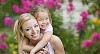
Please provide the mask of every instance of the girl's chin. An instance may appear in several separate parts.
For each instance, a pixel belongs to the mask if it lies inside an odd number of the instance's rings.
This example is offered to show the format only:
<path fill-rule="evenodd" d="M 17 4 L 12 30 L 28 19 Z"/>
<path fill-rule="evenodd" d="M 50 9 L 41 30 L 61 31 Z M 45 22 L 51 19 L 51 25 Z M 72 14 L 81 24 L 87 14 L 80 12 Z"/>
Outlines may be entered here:
<path fill-rule="evenodd" d="M 41 27 L 41 29 L 46 30 L 48 28 L 46 27 Z"/>
<path fill-rule="evenodd" d="M 48 26 L 41 26 L 41 29 L 45 30 L 45 28 L 46 30 Z"/>

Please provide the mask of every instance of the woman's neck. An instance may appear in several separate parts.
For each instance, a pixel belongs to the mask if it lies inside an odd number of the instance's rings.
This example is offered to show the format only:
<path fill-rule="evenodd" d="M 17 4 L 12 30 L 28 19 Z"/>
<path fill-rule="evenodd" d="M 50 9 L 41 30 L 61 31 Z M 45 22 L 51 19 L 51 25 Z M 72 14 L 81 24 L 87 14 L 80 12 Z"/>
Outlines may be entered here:
<path fill-rule="evenodd" d="M 38 40 L 30 40 L 29 46 L 30 44 L 31 46 L 34 45 L 34 46 L 40 41 Z"/>
<path fill-rule="evenodd" d="M 29 46 L 30 45 L 34 45 L 34 46 L 42 39 L 41 35 L 40 38 L 37 40 L 30 40 Z"/>

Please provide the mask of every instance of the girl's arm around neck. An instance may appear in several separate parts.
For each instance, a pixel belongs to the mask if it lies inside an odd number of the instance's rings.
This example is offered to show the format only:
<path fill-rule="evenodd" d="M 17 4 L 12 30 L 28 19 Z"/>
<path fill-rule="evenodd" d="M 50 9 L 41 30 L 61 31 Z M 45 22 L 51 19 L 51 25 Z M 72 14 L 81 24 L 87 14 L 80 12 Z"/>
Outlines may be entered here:
<path fill-rule="evenodd" d="M 49 41 L 52 35 L 52 32 L 48 31 L 46 32 L 45 32 L 41 41 L 32 49 L 31 54 L 35 53 L 44 47 Z"/>

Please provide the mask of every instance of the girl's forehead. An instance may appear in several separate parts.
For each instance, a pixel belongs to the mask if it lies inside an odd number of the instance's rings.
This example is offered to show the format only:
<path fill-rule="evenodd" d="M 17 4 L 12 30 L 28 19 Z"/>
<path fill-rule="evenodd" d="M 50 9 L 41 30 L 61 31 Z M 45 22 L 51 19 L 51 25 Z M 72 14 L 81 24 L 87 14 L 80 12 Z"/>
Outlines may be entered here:
<path fill-rule="evenodd" d="M 48 17 L 49 16 L 47 12 L 39 12 L 37 13 L 38 17 Z"/>

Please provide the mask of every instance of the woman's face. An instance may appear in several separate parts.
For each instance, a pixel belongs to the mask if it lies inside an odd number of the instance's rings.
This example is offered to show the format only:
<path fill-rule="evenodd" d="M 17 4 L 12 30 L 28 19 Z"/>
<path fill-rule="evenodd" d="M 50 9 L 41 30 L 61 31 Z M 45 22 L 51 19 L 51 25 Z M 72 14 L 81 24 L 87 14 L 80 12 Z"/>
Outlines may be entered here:
<path fill-rule="evenodd" d="M 48 26 L 50 22 L 49 16 L 47 12 L 38 12 L 38 14 L 37 21 L 41 29 L 46 29 Z"/>
<path fill-rule="evenodd" d="M 27 38 L 29 38 L 31 40 L 38 40 L 40 37 L 39 38 L 40 34 L 40 29 L 38 24 L 36 20 L 36 19 L 31 18 L 31 19 L 25 22 L 22 26 L 23 32 Z"/>

